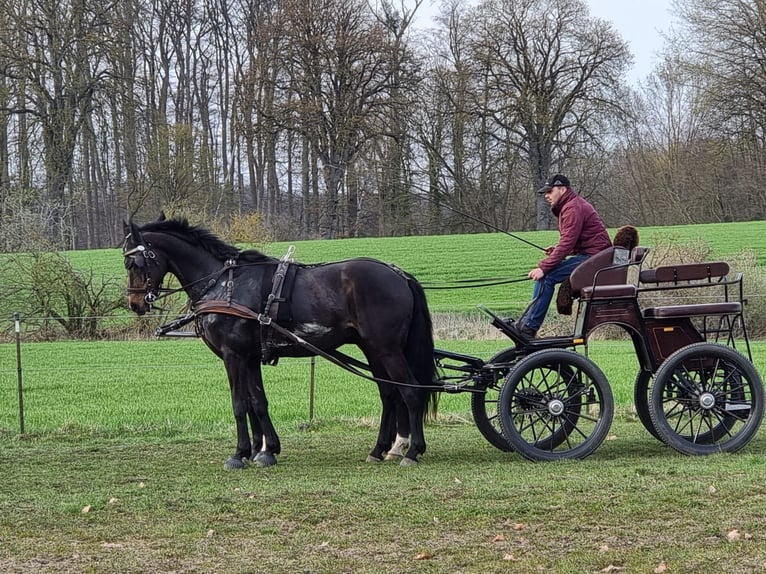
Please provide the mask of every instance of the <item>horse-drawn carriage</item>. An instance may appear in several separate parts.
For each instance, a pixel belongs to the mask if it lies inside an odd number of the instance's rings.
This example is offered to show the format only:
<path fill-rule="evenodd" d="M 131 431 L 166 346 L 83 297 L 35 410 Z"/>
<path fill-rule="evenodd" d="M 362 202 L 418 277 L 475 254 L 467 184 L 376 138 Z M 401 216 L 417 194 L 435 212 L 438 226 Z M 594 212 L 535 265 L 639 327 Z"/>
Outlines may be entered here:
<path fill-rule="evenodd" d="M 509 322 L 484 309 L 492 318 L 492 324 L 515 342 L 514 346 L 500 352 L 487 361 L 446 351 L 436 351 L 441 368 L 452 374 L 445 390 L 472 391 L 472 411 L 477 427 L 492 445 L 504 450 L 514 450 L 531 461 L 582 458 L 593 452 L 607 436 L 614 409 L 612 392 L 604 373 L 587 357 L 588 339 L 594 330 L 605 325 L 619 326 L 629 334 L 640 366 L 634 384 L 635 407 L 639 420 L 652 435 L 684 454 L 699 455 L 740 450 L 754 437 L 763 416 L 763 389 L 761 379 L 753 365 L 743 308 L 742 273 L 731 275 L 727 262 L 715 262 L 664 266 L 653 269 L 641 269 L 649 249 L 638 246 L 629 251 L 615 246 L 587 259 L 571 275 L 572 290 L 580 295 L 573 335 L 528 339 Z M 705 302 L 652 306 L 642 303 L 654 294 L 693 290 Z M 736 349 L 737 339 L 746 348 L 747 358 Z M 574 352 L 583 347 L 586 353 Z M 632 281 L 627 278 L 634 269 Z"/>
<path fill-rule="evenodd" d="M 163 218 L 144 226 L 128 225 L 123 253 L 129 278 L 129 305 L 141 315 L 167 292 L 160 287 L 167 272 L 176 276 L 191 302 L 191 313 L 161 329 L 166 331 L 195 320 L 197 333 L 226 364 L 238 437 L 237 449 L 225 466 L 241 469 L 249 458 L 264 466 L 275 464 L 281 445 L 269 417 L 260 366 L 279 357 L 320 355 L 358 374 L 361 366 L 378 385 L 383 408 L 377 441 L 368 460 L 381 460 L 396 445 L 397 435 L 409 435 L 410 445 L 401 462 L 413 464 L 425 449 L 423 417 L 432 392 L 470 392 L 473 417 L 480 432 L 494 446 L 532 460 L 583 458 L 595 451 L 608 434 L 615 408 L 611 388 L 601 369 L 588 356 L 588 340 L 595 329 L 608 325 L 623 328 L 632 340 L 639 365 L 634 387 L 636 413 L 646 430 L 683 454 L 699 455 L 740 450 L 754 437 L 763 417 L 763 389 L 760 376 L 753 366 L 744 313 L 742 274 L 731 274 L 727 263 L 717 262 L 643 268 L 648 249 L 612 247 L 585 260 L 570 276 L 571 290 L 578 300 L 574 331 L 572 335 L 529 339 L 510 322 L 485 309 L 495 327 L 515 343 L 488 360 L 433 348 L 430 319 L 422 287 L 413 277 L 391 265 L 365 258 L 317 265 L 302 265 L 229 246 L 202 228 Z M 647 304 L 652 295 L 690 290 L 699 300 L 691 304 Z M 336 349 L 346 343 L 357 344 L 369 362 L 361 364 Z M 737 341 L 745 346 L 747 357 L 736 348 Z"/>

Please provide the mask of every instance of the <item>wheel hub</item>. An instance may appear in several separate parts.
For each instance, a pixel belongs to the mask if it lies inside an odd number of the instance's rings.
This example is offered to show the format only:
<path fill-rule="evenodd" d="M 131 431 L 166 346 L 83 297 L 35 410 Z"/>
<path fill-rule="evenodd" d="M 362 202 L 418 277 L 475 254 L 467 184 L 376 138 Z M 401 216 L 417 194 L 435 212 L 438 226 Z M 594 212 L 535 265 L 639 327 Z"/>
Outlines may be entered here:
<path fill-rule="evenodd" d="M 705 392 L 700 395 L 699 399 L 699 403 L 702 408 L 708 410 L 712 409 L 715 405 L 715 398 L 713 394 L 709 392 Z"/>
<path fill-rule="evenodd" d="M 564 404 L 561 400 L 557 399 L 553 399 L 547 405 L 549 412 L 552 416 L 559 416 L 563 413 L 564 409 Z"/>

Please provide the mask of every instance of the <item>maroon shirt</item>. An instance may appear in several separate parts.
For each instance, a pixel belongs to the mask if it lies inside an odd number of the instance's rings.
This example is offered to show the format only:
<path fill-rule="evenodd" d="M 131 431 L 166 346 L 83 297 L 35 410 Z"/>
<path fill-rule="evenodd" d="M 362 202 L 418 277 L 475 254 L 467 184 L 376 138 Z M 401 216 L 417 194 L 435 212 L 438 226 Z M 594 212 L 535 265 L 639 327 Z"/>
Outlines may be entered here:
<path fill-rule="evenodd" d="M 546 274 L 568 256 L 584 254 L 593 255 L 611 246 L 612 244 L 605 226 L 597 212 L 589 202 L 574 192 L 573 188 L 568 188 L 557 203 L 551 208 L 552 212 L 558 219 L 560 238 L 558 243 L 550 254 L 537 265 Z"/>

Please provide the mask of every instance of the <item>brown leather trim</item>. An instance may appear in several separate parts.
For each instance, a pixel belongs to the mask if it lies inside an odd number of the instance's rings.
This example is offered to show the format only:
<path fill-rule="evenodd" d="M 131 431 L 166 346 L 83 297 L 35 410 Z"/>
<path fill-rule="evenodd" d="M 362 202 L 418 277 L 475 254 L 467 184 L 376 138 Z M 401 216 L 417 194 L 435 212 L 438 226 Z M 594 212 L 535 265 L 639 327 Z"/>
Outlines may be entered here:
<path fill-rule="evenodd" d="M 241 318 L 258 320 L 259 314 L 246 306 L 233 301 L 228 302 L 223 300 L 205 300 L 197 303 L 194 307 L 194 311 L 197 315 L 214 313 L 232 315 Z"/>

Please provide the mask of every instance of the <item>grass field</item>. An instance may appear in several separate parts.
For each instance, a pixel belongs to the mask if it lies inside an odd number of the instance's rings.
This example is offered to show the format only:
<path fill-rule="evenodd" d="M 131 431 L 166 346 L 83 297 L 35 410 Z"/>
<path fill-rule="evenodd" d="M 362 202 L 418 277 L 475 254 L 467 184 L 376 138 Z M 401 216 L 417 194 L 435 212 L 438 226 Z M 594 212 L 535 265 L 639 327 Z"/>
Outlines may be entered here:
<path fill-rule="evenodd" d="M 483 234 L 354 239 L 294 242 L 296 260 L 305 263 L 332 261 L 353 257 L 371 257 L 394 263 L 430 286 L 449 284 L 459 280 L 500 277 L 519 280 L 541 259 L 541 251 L 501 233 Z M 702 237 L 716 258 L 729 259 L 747 250 L 754 252 L 757 264 L 766 268 L 766 223 L 757 221 L 702 225 L 640 228 L 641 243 L 648 246 L 695 243 Z M 477 304 L 482 303 L 501 312 L 515 314 L 526 305 L 531 293 L 531 283 L 522 282 L 503 285 L 468 289 L 429 289 L 428 294 L 430 310 L 437 312 L 457 311 L 474 312 Z M 123 281 L 125 275 L 122 259 L 116 249 L 68 252 L 75 268 L 93 269 L 95 276 L 116 277 Z M 519 237 L 543 247 L 556 243 L 557 231 L 519 232 Z M 273 243 L 265 249 L 271 255 L 280 257 L 287 252 L 288 243 Z"/>
<path fill-rule="evenodd" d="M 284 446 L 276 468 L 223 471 L 223 461 L 234 449 L 235 437 L 223 367 L 197 340 L 28 344 L 23 349 L 28 434 L 17 436 L 15 346 L 0 345 L 0 571 L 49 573 L 262 572 L 362 573 L 525 572 L 757 572 L 766 568 L 766 436 L 763 429 L 741 453 L 700 458 L 680 456 L 649 436 L 632 413 L 632 381 L 637 367 L 629 344 L 602 340 L 592 344 L 591 356 L 606 373 L 615 391 L 617 414 L 607 440 L 587 460 L 534 464 L 490 446 L 468 419 L 470 410 L 467 395 L 443 395 L 439 419 L 425 428 L 429 449 L 418 468 L 405 469 L 393 464 L 370 465 L 363 462 L 374 440 L 378 402 L 374 387 L 321 360 L 317 365 L 315 419 L 309 422 L 307 362 L 284 360 L 266 371 L 271 409 Z M 500 341 L 440 341 L 439 346 L 487 357 L 503 347 Z M 766 370 L 766 342 L 754 344 L 756 367 Z"/>

